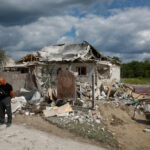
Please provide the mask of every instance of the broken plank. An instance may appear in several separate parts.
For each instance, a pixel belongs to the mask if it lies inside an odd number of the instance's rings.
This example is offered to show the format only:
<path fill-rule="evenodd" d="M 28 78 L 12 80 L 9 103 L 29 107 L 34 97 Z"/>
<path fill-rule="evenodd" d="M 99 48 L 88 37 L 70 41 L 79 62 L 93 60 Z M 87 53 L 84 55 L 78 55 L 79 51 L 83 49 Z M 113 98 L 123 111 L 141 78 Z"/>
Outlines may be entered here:
<path fill-rule="evenodd" d="M 112 87 L 113 83 L 114 85 L 114 80 L 112 80 L 108 88 L 109 88 L 107 95 L 107 101 L 109 98 Z"/>

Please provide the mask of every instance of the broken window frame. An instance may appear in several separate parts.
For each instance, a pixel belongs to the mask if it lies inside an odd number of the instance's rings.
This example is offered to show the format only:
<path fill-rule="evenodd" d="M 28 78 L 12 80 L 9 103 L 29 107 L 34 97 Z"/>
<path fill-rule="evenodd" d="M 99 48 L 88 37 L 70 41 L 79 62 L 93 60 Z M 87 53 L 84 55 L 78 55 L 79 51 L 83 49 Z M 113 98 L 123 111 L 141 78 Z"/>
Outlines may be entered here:
<path fill-rule="evenodd" d="M 87 74 L 87 67 L 85 66 L 78 66 L 77 68 L 76 66 L 76 71 L 77 71 L 79 76 L 86 76 Z"/>

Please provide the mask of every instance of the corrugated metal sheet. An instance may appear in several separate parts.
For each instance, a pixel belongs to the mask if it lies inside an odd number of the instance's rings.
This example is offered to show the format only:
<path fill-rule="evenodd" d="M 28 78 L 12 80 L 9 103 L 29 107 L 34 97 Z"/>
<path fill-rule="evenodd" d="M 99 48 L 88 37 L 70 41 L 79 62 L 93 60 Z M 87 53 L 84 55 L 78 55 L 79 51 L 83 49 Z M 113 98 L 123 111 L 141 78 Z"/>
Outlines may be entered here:
<path fill-rule="evenodd" d="M 58 95 L 58 99 L 63 99 L 61 100 L 70 99 L 72 100 L 75 99 L 75 78 L 73 74 L 71 72 L 67 71 L 60 71 L 58 77 L 57 91 Z"/>

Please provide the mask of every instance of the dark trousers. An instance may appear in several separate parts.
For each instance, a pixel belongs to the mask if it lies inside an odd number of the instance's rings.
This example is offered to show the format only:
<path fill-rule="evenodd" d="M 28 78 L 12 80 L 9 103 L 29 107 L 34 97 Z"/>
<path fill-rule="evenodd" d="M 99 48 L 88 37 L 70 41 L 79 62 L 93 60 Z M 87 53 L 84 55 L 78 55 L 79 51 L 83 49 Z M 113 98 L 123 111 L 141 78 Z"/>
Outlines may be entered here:
<path fill-rule="evenodd" d="M 7 123 L 11 123 L 12 122 L 12 118 L 11 105 L 11 101 L 10 97 L 7 97 L 1 100 L 0 101 L 0 123 L 5 123 L 5 114 L 7 114 L 8 118 Z"/>

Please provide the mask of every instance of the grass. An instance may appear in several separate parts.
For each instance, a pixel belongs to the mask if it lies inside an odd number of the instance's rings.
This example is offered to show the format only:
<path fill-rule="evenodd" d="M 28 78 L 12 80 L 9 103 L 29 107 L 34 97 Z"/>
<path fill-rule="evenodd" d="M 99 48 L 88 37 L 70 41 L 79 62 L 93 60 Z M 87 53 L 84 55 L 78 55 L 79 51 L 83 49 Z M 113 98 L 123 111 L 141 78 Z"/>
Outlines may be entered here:
<path fill-rule="evenodd" d="M 150 85 L 150 78 L 123 78 L 122 77 L 121 82 L 131 84 L 143 84 Z"/>

